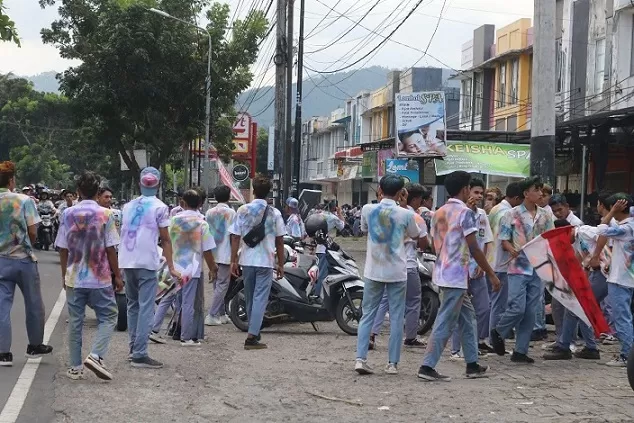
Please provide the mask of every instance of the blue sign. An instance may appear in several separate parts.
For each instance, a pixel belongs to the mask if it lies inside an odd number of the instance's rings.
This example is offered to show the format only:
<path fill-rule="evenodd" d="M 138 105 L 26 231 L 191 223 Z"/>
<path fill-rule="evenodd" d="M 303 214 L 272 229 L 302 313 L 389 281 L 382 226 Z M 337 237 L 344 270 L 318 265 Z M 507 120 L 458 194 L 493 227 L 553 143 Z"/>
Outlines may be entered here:
<path fill-rule="evenodd" d="M 406 179 L 406 182 L 419 183 L 419 164 L 416 160 L 400 159 L 385 159 L 385 173 L 393 173 L 403 177 Z"/>

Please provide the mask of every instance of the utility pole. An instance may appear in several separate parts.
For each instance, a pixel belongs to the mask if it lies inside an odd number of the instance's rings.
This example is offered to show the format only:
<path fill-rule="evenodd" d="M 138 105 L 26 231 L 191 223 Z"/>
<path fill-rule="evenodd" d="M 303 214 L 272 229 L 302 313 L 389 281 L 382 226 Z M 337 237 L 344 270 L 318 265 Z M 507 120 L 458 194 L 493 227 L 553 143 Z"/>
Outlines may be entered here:
<path fill-rule="evenodd" d="M 283 177 L 283 200 L 289 197 L 291 192 L 291 181 L 293 172 L 292 151 L 293 151 L 292 144 L 292 102 L 293 64 L 294 53 L 293 49 L 294 15 L 294 0 L 287 0 L 287 28 L 286 41 L 287 45 L 286 94 L 286 128 L 285 133 L 283 154 L 284 160 Z"/>
<path fill-rule="evenodd" d="M 275 110 L 274 129 L 275 139 L 275 155 L 274 174 L 277 174 L 280 179 L 277 184 L 278 188 L 276 200 L 276 207 L 281 210 L 282 183 L 281 185 L 282 163 L 281 156 L 285 139 L 286 99 L 285 95 L 286 87 L 286 64 L 287 60 L 286 43 L 286 0 L 277 0 L 276 29 L 276 52 L 274 58 L 274 63 L 276 67 L 274 108 Z"/>
<path fill-rule="evenodd" d="M 544 181 L 554 186 L 556 180 L 554 167 L 556 118 L 555 113 L 556 65 L 555 32 L 556 9 L 555 2 L 550 0 L 536 0 L 534 6 L 534 34 L 532 82 L 532 100 L 530 166 L 530 173 L 541 177 Z"/>
<path fill-rule="evenodd" d="M 293 181 L 295 185 L 295 194 L 298 198 L 300 193 L 299 189 L 301 166 L 301 148 L 302 126 L 302 107 L 303 85 L 303 63 L 304 41 L 304 24 L 305 0 L 300 0 L 300 13 L 299 32 L 298 49 L 296 95 L 296 102 L 293 151 Z"/>

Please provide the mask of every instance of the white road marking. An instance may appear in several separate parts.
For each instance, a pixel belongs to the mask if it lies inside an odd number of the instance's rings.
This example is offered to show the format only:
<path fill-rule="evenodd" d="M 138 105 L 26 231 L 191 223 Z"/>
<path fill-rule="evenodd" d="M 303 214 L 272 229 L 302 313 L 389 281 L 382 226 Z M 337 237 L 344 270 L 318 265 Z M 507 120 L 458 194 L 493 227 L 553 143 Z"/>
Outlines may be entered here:
<path fill-rule="evenodd" d="M 0 423 L 15 423 L 17 420 L 24 404 L 42 358 L 28 359 L 22 370 L 18 379 L 0 415 Z M 43 343 L 47 344 L 61 315 L 66 299 L 65 290 L 61 290 L 60 294 L 46 322 L 44 329 L 44 336 Z"/>

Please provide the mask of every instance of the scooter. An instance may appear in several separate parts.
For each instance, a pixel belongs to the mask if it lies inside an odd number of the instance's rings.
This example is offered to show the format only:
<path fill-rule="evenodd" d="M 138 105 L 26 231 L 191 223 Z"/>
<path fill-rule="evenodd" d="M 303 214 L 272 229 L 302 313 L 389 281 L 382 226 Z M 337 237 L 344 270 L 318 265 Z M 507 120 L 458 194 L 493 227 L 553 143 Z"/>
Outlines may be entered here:
<path fill-rule="evenodd" d="M 427 253 L 420 253 L 418 259 L 418 269 L 421 282 L 421 306 L 420 313 L 418 335 L 424 335 L 432 328 L 438 313 L 440 304 L 439 295 L 439 288 L 432 280 L 432 274 L 436 259 L 435 255 Z"/>
<path fill-rule="evenodd" d="M 35 249 L 43 249 L 48 251 L 50 247 L 53 243 L 53 226 L 52 219 L 50 214 L 43 214 L 39 217 L 41 218 L 41 222 L 37 230 L 37 239 L 35 245 Z"/>
<path fill-rule="evenodd" d="M 311 323 L 315 329 L 314 322 L 336 320 L 339 327 L 346 333 L 350 335 L 356 335 L 359 321 L 362 313 L 361 306 L 364 284 L 357 274 L 343 273 L 332 273 L 323 281 L 323 289 L 318 298 L 312 294 L 313 286 L 319 278 L 318 261 L 316 257 L 302 255 L 302 260 L 306 265 L 295 267 L 285 266 L 283 278 L 273 281 L 268 303 L 263 320 L 263 327 L 288 322 L 302 322 Z M 225 301 L 228 306 L 230 319 L 237 328 L 245 332 L 248 330 L 248 320 L 246 312 L 246 302 L 244 294 L 244 282 L 241 276 L 231 280 Z M 346 266 L 346 262 L 341 262 L 339 267 Z"/>

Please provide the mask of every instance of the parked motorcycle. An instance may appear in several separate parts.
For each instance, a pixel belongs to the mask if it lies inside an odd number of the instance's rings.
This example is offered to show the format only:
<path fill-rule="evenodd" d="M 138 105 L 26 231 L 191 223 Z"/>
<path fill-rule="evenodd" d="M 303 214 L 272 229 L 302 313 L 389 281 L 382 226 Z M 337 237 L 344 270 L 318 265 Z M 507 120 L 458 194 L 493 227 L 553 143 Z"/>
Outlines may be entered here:
<path fill-rule="evenodd" d="M 422 296 L 420 313 L 418 335 L 424 335 L 432 328 L 438 313 L 440 305 L 438 286 L 432 280 L 432 274 L 436 259 L 436 255 L 425 253 L 420 253 L 418 259 L 418 267 L 421 284 L 421 290 Z"/>
<path fill-rule="evenodd" d="M 35 249 L 43 249 L 48 251 L 50 247 L 53 243 L 53 225 L 52 218 L 51 214 L 43 214 L 39 217 L 41 218 L 41 222 L 37 230 L 37 239 L 35 245 Z"/>

